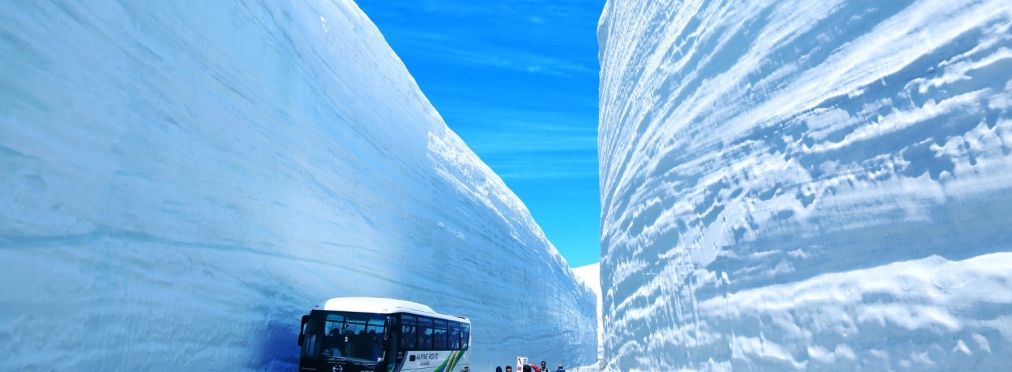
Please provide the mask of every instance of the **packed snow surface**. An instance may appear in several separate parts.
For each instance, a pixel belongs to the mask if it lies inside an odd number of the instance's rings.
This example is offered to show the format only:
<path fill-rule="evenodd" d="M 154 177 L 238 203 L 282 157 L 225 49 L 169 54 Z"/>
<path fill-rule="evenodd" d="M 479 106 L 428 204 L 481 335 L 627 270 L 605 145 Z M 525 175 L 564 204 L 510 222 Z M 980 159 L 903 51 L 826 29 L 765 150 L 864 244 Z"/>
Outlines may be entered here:
<path fill-rule="evenodd" d="M 423 303 L 442 313 L 468 316 L 473 323 L 472 369 L 485 370 L 523 355 L 579 366 L 595 362 L 595 295 L 576 279 L 515 195 L 448 129 L 373 24 L 351 1 L 37 1 L 5 2 L 0 10 L 0 239 L 0 370 L 159 370 L 186 371 L 296 369 L 299 317 L 328 298 L 342 296 L 392 297 Z"/>
<path fill-rule="evenodd" d="M 602 277 L 605 356 L 610 368 L 622 370 L 830 370 L 855 371 L 1002 370 L 1012 363 L 1012 158 L 1012 2 L 1001 0 L 770 0 L 736 1 L 610 0 L 602 17 L 598 35 L 601 48 L 601 114 L 599 148 L 602 196 Z"/>
<path fill-rule="evenodd" d="M 585 283 L 595 293 L 597 300 L 597 316 L 598 328 L 597 332 L 598 346 L 598 359 L 603 358 L 603 332 L 601 296 L 600 275 L 600 262 L 588 265 L 579 267 L 572 269 L 573 273 Z"/>

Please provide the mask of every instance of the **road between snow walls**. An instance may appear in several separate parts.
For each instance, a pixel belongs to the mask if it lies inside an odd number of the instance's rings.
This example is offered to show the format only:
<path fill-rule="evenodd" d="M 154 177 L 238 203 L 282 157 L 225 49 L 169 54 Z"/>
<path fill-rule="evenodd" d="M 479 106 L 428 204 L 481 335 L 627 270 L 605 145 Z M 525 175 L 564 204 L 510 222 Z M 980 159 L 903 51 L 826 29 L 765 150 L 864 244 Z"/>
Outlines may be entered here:
<path fill-rule="evenodd" d="M 602 285 L 605 359 L 611 369 L 626 371 L 834 370 L 851 371 L 1005 370 L 1012 364 L 1012 47 L 1012 2 L 997 0 L 810 1 L 806 0 L 697 1 L 611 0 L 607 5 L 599 26 L 601 73 L 599 142 L 602 200 Z"/>
<path fill-rule="evenodd" d="M 122 2 L 101 0 L 84 2 L 47 1 L 7 2 L 0 11 L 0 224 L 0 370 L 293 370 L 298 360 L 297 336 L 300 316 L 327 298 L 341 296 L 393 297 L 424 303 L 440 312 L 468 316 L 473 324 L 472 370 L 488 370 L 522 355 L 574 365 L 593 364 L 595 359 L 595 295 L 577 280 L 515 194 L 447 127 L 370 20 L 350 1 Z"/>

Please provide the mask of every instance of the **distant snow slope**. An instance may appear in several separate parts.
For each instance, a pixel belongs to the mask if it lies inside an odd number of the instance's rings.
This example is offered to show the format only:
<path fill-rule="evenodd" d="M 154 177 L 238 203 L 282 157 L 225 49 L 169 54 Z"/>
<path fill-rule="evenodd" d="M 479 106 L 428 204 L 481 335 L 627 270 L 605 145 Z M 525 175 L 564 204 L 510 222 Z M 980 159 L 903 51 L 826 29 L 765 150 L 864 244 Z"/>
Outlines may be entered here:
<path fill-rule="evenodd" d="M 598 347 L 597 349 L 599 358 L 602 358 L 604 350 L 603 345 L 603 332 L 601 296 L 600 277 L 600 263 L 596 263 L 589 265 L 573 268 L 573 273 L 592 289 L 597 297 Z"/>
<path fill-rule="evenodd" d="M 522 355 L 549 358 L 576 365 L 594 362 L 594 294 L 579 283 L 515 195 L 449 130 L 371 22 L 351 1 L 37 1 L 6 2 L 0 11 L 0 241 L 0 370 L 160 370 L 183 371 L 295 369 L 298 317 L 329 296 L 386 296 L 424 302 L 438 311 L 469 316 L 474 324 L 473 368 L 480 371 Z"/>
<path fill-rule="evenodd" d="M 1001 370 L 1012 363 L 1012 163 L 1012 2 L 999 0 L 827 0 L 682 1 L 611 0 L 599 25 L 602 70 L 600 140 L 602 199 L 602 276 L 606 357 L 611 368 L 622 370 L 915 370 Z"/>

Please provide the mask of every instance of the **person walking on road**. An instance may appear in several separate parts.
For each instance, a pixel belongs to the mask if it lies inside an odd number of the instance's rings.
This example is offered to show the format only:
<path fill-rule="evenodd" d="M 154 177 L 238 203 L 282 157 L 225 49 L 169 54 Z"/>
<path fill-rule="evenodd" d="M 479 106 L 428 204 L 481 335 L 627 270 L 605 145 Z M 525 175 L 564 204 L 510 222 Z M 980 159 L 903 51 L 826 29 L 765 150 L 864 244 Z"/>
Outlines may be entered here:
<path fill-rule="evenodd" d="M 496 368 L 496 372 L 503 372 L 502 368 L 501 366 L 497 366 Z"/>
<path fill-rule="evenodd" d="M 540 368 L 541 372 L 549 372 L 546 361 L 542 360 L 540 364 Z"/>
<path fill-rule="evenodd" d="M 559 364 L 557 369 L 556 372 L 566 372 L 565 369 L 564 369 L 562 364 Z"/>

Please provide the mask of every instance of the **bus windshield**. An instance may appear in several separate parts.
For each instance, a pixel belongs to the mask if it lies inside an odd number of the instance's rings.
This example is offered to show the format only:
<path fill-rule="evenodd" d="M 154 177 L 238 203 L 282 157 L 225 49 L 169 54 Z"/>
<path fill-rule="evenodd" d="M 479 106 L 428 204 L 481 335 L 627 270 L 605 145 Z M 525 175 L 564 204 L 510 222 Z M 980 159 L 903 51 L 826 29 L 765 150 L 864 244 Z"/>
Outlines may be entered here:
<path fill-rule="evenodd" d="M 312 311 L 306 326 L 302 354 L 303 358 L 320 359 L 326 359 L 334 361 L 348 361 L 356 363 L 375 364 L 381 359 L 386 316 L 382 314 L 320 311 Z"/>

